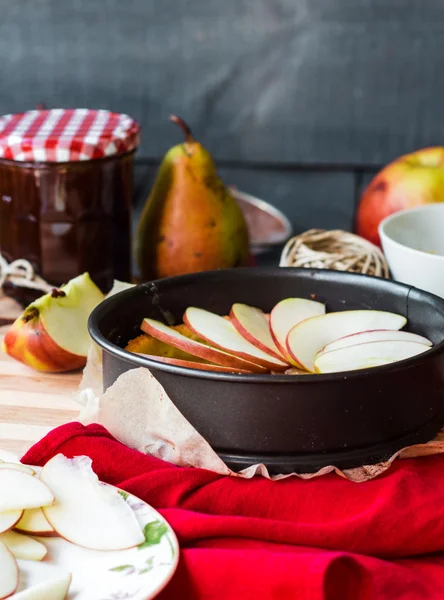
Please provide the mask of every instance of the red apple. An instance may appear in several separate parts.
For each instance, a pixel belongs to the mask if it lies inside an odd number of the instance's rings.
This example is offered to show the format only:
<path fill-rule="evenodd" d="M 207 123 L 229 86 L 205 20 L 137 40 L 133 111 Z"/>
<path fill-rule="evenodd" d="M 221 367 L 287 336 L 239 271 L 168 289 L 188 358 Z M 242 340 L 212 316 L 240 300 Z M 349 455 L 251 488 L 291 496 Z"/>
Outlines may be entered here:
<path fill-rule="evenodd" d="M 361 198 L 357 213 L 356 224 L 356 230 L 358 234 L 376 245 L 380 245 L 378 230 L 379 223 L 386 217 L 397 211 L 425 204 L 440 202 L 444 201 L 444 147 L 430 147 L 402 156 L 382 169 L 372 180 L 365 190 Z"/>
<path fill-rule="evenodd" d="M 3 351 L 12 357 L 39 371 L 52 372 L 60 372 L 74 370 L 84 366 L 90 344 L 90 339 L 87 327 L 88 318 L 93 309 L 103 300 L 104 296 L 97 286 L 93 283 L 88 274 L 84 273 L 62 286 L 60 290 L 56 289 L 33 302 L 13 324 L 6 334 L 3 343 Z"/>

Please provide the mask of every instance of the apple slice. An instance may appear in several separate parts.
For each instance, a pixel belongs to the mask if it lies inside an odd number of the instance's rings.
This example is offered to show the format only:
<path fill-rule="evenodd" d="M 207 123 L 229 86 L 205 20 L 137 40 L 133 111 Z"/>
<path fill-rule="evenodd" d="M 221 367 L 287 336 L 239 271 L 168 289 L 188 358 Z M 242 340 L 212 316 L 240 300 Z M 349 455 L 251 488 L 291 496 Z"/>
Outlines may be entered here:
<path fill-rule="evenodd" d="M 287 298 L 275 305 L 270 314 L 269 326 L 271 334 L 281 354 L 294 366 L 301 367 L 287 349 L 286 341 L 289 331 L 297 324 L 309 318 L 325 314 L 326 308 L 324 304 L 315 301 L 302 298 Z"/>
<path fill-rule="evenodd" d="M 60 372 L 77 369 L 84 366 L 91 341 L 88 332 L 87 324 L 90 313 L 105 297 L 86 272 L 73 279 L 59 289 L 54 289 L 52 293 L 45 294 L 27 307 L 23 314 L 16 320 L 4 337 L 3 350 L 12 357 L 39 371 Z"/>
<path fill-rule="evenodd" d="M 39 562 L 24 560 L 17 560 L 20 573 L 18 590 L 13 597 L 13 600 L 65 600 L 67 597 L 72 577 L 70 573 L 64 572 L 50 564 Z"/>
<path fill-rule="evenodd" d="M 35 471 L 30 467 L 21 463 L 9 462 L 4 462 L 0 463 L 0 469 L 8 469 L 17 470 L 28 474 L 32 476 L 35 475 Z"/>
<path fill-rule="evenodd" d="M 280 359 L 274 358 L 247 340 L 237 331 L 232 322 L 216 314 L 206 310 L 194 307 L 189 307 L 185 312 L 184 317 L 184 321 L 188 327 L 204 339 L 210 343 L 245 360 L 254 362 L 274 371 L 281 371 L 287 369 L 289 365 Z"/>
<path fill-rule="evenodd" d="M 44 558 L 47 553 L 47 549 L 42 543 L 31 537 L 23 534 L 12 531 L 9 531 L 4 533 L 0 534 L 0 541 L 7 546 L 7 547 L 16 559 L 20 559 L 40 561 Z"/>
<path fill-rule="evenodd" d="M 246 360 L 189 338 L 168 326 L 154 319 L 145 318 L 142 323 L 141 329 L 153 337 L 193 355 L 209 361 L 219 365 L 237 369 L 244 369 L 255 372 L 262 373 L 266 373 L 267 369 L 258 364 Z"/>
<path fill-rule="evenodd" d="M 321 373 L 329 373 L 370 368 L 396 362 L 402 360 L 413 357 L 430 349 L 430 346 L 416 342 L 397 340 L 381 341 L 364 343 L 354 346 L 350 346 L 318 354 L 314 362 L 316 372 Z"/>
<path fill-rule="evenodd" d="M 0 511 L 7 511 L 31 508 L 36 508 L 54 503 L 54 497 L 50 489 L 39 479 L 27 473 L 13 469 L 0 469 Z"/>
<path fill-rule="evenodd" d="M 239 303 L 235 303 L 232 307 L 230 313 L 231 322 L 237 330 L 245 339 L 253 344 L 264 352 L 280 360 L 285 360 L 285 358 L 280 352 L 274 341 L 270 331 L 269 318 L 261 309 Z"/>
<path fill-rule="evenodd" d="M 407 322 L 406 317 L 393 313 L 374 310 L 352 310 L 346 311 L 329 313 L 304 320 L 292 328 L 287 337 L 287 349 L 296 362 L 308 371 L 315 372 L 314 360 L 317 353 L 328 344 L 335 340 L 352 334 L 375 329 L 387 329 L 400 330 Z"/>
<path fill-rule="evenodd" d="M 72 578 L 70 574 L 60 576 L 59 578 L 41 582 L 32 587 L 26 589 L 15 594 L 14 595 L 12 600 L 65 600 L 67 597 Z"/>
<path fill-rule="evenodd" d="M 18 523 L 21 518 L 23 514 L 23 510 L 19 509 L 20 510 L 13 510 L 2 512 L 0 512 L 0 533 L 7 531 L 12 528 Z"/>
<path fill-rule="evenodd" d="M 145 538 L 134 513 L 117 490 L 101 483 L 92 469 L 90 458 L 83 456 L 69 459 L 59 453 L 44 466 L 39 477 L 53 492 L 56 500 L 53 506 L 43 507 L 43 512 L 54 529 L 60 536 L 73 543 L 86 548 L 97 550 L 120 550 L 130 548 L 142 543 Z"/>
<path fill-rule="evenodd" d="M 41 508 L 35 508 L 33 509 L 28 509 L 24 511 L 21 517 L 15 525 L 15 529 L 28 533 L 41 536 L 45 536 L 54 535 L 54 530 L 46 518 Z"/>
<path fill-rule="evenodd" d="M 201 370 L 219 372 L 228 373 L 251 374 L 252 370 L 240 369 L 236 369 L 232 367 L 229 367 L 213 364 L 206 362 L 200 362 L 169 357 L 163 357 L 152 355 L 142 355 L 156 361 L 177 366 Z"/>
<path fill-rule="evenodd" d="M 322 350 L 322 352 L 326 352 L 359 344 L 380 341 L 409 341 L 424 344 L 430 347 L 432 346 L 432 342 L 423 336 L 405 331 L 391 330 L 375 330 L 371 331 L 366 331 L 346 336 L 338 339 L 326 345 Z"/>
<path fill-rule="evenodd" d="M 163 356 L 171 358 L 176 358 L 184 360 L 193 360 L 195 357 L 184 351 L 174 347 L 155 338 L 150 335 L 143 333 L 143 334 L 129 341 L 125 349 L 126 350 L 135 353 L 148 355 Z M 182 324 L 176 326 L 172 326 L 171 329 L 175 330 L 186 337 L 202 343 L 204 341 L 193 333 L 189 329 L 186 325 Z"/>
<path fill-rule="evenodd" d="M 0 542 L 0 599 L 4 599 L 12 595 L 17 588 L 19 580 L 19 571 L 16 559 L 5 545 Z"/>

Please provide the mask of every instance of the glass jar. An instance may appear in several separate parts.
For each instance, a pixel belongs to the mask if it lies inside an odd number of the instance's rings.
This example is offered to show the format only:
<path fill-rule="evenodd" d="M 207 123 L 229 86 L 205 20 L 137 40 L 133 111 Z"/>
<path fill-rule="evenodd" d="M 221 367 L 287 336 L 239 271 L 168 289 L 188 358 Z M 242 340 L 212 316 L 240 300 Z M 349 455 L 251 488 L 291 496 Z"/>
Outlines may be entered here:
<path fill-rule="evenodd" d="M 0 118 L 0 199 L 0 251 L 8 262 L 20 258 L 28 260 L 39 274 L 49 283 L 58 286 L 86 270 L 104 292 L 109 291 L 115 279 L 131 281 L 131 210 L 133 187 L 133 159 L 138 140 L 138 125 L 129 117 L 103 111 L 67 111 L 59 110 L 56 115 L 62 120 L 70 112 L 72 121 L 79 112 L 89 123 L 73 132 L 72 128 L 56 129 L 43 140 L 34 130 L 19 136 L 19 143 L 7 132 L 8 142 L 3 142 Z M 128 120 L 115 141 L 115 120 L 124 117 Z M 33 114 L 47 113 L 45 119 L 54 119 L 53 111 L 32 111 Z M 47 160 L 23 160 L 24 157 L 43 158 Z M 15 116 L 22 119 L 30 113 Z M 107 128 L 104 122 L 113 124 Z M 64 161 L 56 159 L 70 157 Z"/>

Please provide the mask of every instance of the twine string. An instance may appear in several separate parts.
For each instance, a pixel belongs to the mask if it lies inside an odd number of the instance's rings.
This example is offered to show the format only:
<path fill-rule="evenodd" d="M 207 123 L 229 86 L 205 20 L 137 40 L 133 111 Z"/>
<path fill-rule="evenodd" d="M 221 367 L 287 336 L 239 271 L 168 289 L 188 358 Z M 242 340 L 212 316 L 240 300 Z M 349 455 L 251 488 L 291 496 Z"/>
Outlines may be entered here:
<path fill-rule="evenodd" d="M 19 286 L 42 290 L 44 292 L 50 292 L 53 287 L 36 274 L 34 269 L 31 263 L 24 259 L 19 259 L 15 260 L 10 263 L 0 254 L 0 290 L 8 279 Z"/>
<path fill-rule="evenodd" d="M 355 272 L 389 279 L 389 268 L 381 250 L 370 242 L 354 234 L 340 230 L 329 231 L 318 229 L 312 229 L 290 239 L 282 251 L 279 266 L 286 267 L 321 268 Z"/>

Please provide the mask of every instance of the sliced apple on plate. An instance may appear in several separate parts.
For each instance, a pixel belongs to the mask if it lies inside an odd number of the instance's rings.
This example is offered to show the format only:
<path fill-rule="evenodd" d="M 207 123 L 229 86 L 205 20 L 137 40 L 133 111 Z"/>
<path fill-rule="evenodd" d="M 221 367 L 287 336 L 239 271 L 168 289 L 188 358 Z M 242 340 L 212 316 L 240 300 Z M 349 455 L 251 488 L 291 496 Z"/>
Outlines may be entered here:
<path fill-rule="evenodd" d="M 353 346 L 349 346 L 327 352 L 323 352 L 317 355 L 314 362 L 316 372 L 321 373 L 329 373 L 369 368 L 380 366 L 407 359 L 422 353 L 430 349 L 429 345 L 422 344 L 415 342 L 399 340 L 392 340 L 390 341 L 378 341 L 365 343 Z"/>
<path fill-rule="evenodd" d="M 65 572 L 50 564 L 25 560 L 17 560 L 20 573 L 18 590 L 11 600 L 65 600 L 67 597 L 72 578 L 71 573 Z"/>
<path fill-rule="evenodd" d="M 143 355 L 148 358 L 163 363 L 181 367 L 209 371 L 227 373 L 231 373 L 250 374 L 254 371 L 249 370 L 223 366 L 210 363 L 199 360 L 186 360 L 162 356 L 150 355 Z"/>
<path fill-rule="evenodd" d="M 0 534 L 0 541 L 7 546 L 7 547 L 16 559 L 20 559 L 40 561 L 44 558 L 47 553 L 46 547 L 39 541 L 29 536 L 13 531 L 8 531 Z"/>
<path fill-rule="evenodd" d="M 29 508 L 37 508 L 54 503 L 54 496 L 48 487 L 39 479 L 27 473 L 13 469 L 0 469 L 0 512 L 8 511 L 21 510 Z"/>
<path fill-rule="evenodd" d="M 15 594 L 11 600 L 65 600 L 67 597 L 72 578 L 70 574 L 62 575 L 55 579 L 46 580 Z"/>
<path fill-rule="evenodd" d="M 32 476 L 35 475 L 35 471 L 30 467 L 21 463 L 13 462 L 1 462 L 0 465 L 0 469 L 9 469 L 21 471 L 28 474 Z"/>
<path fill-rule="evenodd" d="M 6 546 L 6 545 L 0 542 L 0 599 L 6 598 L 12 595 L 17 588 L 19 580 L 19 571 L 16 559 Z"/>
<path fill-rule="evenodd" d="M 286 340 L 289 332 L 295 325 L 309 318 L 325 314 L 326 309 L 325 305 L 319 302 L 302 298 L 287 298 L 275 305 L 270 314 L 269 324 L 271 336 L 282 355 L 293 365 L 297 367 L 300 366 L 294 358 L 288 351 L 286 344 Z"/>
<path fill-rule="evenodd" d="M 294 360 L 309 372 L 315 372 L 314 360 L 319 351 L 334 340 L 356 333 L 377 329 L 387 329 L 400 330 L 406 323 L 406 318 L 395 313 L 373 310 L 351 310 L 349 311 L 333 312 L 310 318 L 299 323 L 290 330 L 287 337 L 287 348 Z"/>
<path fill-rule="evenodd" d="M 23 514 L 23 509 L 17 509 L 15 510 L 11 510 L 0 512 L 0 533 L 7 531 L 15 526 L 20 520 Z"/>
<path fill-rule="evenodd" d="M 346 336 L 338 339 L 328 344 L 323 348 L 322 352 L 326 352 L 359 344 L 380 341 L 406 341 L 415 342 L 432 347 L 432 342 L 423 336 L 406 331 L 390 330 L 374 330 L 372 331 L 365 331 Z"/>
<path fill-rule="evenodd" d="M 57 533 L 68 541 L 83 547 L 96 550 L 120 550 L 130 548 L 142 543 L 145 538 L 134 513 L 116 489 L 101 483 L 91 467 L 91 459 L 86 457 L 67 458 L 59 453 L 46 463 L 40 474 L 41 481 L 49 486 L 55 497 L 55 504 L 43 508 L 44 515 Z"/>
<path fill-rule="evenodd" d="M 142 323 L 141 328 L 144 332 L 172 346 L 179 348 L 192 355 L 222 366 L 244 369 L 255 372 L 263 373 L 268 372 L 266 368 L 260 365 L 231 354 L 189 338 L 183 335 L 176 330 L 154 319 L 145 318 Z M 228 322 L 227 321 L 221 317 L 224 322 Z"/>
<path fill-rule="evenodd" d="M 242 359 L 253 362 L 271 370 L 278 371 L 282 371 L 288 368 L 288 364 L 281 359 L 275 358 L 265 352 L 247 340 L 237 331 L 232 322 L 216 314 L 206 310 L 194 307 L 189 307 L 185 312 L 184 317 L 184 321 L 189 328 L 208 342 L 213 345 Z"/>
<path fill-rule="evenodd" d="M 53 528 L 46 518 L 41 508 L 29 509 L 25 510 L 15 525 L 15 529 L 38 536 L 51 536 L 55 533 Z M 1 523 L 1 513 L 0 515 L 0 525 Z M 1 532 L 1 525 L 0 530 Z"/>
<path fill-rule="evenodd" d="M 266 353 L 280 360 L 285 360 L 285 356 L 281 354 L 270 332 L 269 317 L 261 309 L 244 304 L 236 303 L 232 307 L 230 313 L 231 322 L 240 334 L 247 340 Z"/>

